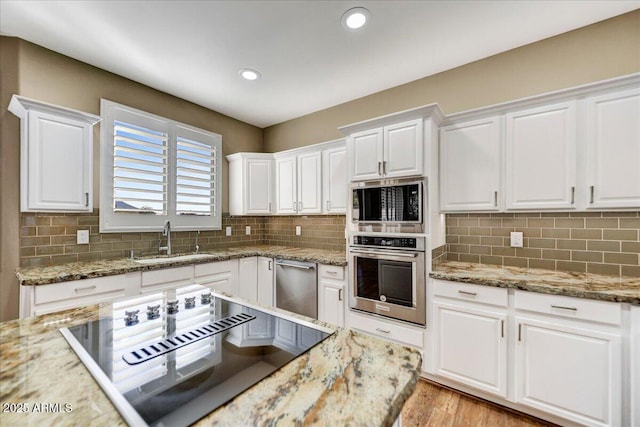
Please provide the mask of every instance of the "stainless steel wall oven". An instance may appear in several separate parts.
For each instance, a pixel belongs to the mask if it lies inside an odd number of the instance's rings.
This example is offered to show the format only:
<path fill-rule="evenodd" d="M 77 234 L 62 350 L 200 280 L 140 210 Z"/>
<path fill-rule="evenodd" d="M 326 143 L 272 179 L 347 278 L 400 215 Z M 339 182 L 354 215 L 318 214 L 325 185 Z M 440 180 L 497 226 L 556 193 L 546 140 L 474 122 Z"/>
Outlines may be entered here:
<path fill-rule="evenodd" d="M 425 256 L 426 238 L 422 236 L 406 236 L 352 235 L 349 244 L 349 284 L 350 288 L 349 297 L 350 308 L 424 326 L 426 323 Z"/>

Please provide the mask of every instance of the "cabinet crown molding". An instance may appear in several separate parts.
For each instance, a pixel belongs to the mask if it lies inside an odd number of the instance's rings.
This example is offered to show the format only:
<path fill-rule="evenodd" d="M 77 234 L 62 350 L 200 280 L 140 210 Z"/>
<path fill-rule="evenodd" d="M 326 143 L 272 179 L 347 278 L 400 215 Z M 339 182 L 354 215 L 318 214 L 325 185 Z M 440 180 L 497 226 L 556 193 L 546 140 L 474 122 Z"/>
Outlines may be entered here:
<path fill-rule="evenodd" d="M 425 119 L 429 117 L 433 119 L 436 125 L 440 125 L 444 116 L 438 104 L 436 103 L 402 111 L 355 123 L 339 127 L 338 130 L 344 134 L 347 135 L 357 132 L 385 126 L 397 123 L 421 118 Z"/>
<path fill-rule="evenodd" d="M 583 98 L 587 96 L 592 96 L 614 90 L 622 90 L 640 87 L 640 72 L 623 76 L 559 90 L 535 95 L 514 100 L 473 109 L 451 114 L 445 116 L 441 124 L 443 126 L 464 122 L 477 119 L 484 119 L 488 117 L 500 115 L 517 110 L 526 109 Z"/>
<path fill-rule="evenodd" d="M 8 110 L 18 117 L 24 119 L 27 115 L 28 111 L 33 110 L 49 113 L 85 122 L 93 125 L 101 121 L 102 117 L 92 114 L 69 108 L 63 107 L 17 95 L 14 94 L 11 99 Z"/>

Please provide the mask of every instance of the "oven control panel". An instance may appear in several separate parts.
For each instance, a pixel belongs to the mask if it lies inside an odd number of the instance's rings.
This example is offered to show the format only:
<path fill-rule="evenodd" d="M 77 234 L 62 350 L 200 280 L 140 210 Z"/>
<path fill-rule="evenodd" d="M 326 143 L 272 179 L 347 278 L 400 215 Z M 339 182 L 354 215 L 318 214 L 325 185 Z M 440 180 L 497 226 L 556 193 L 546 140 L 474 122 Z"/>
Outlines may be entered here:
<path fill-rule="evenodd" d="M 403 248 L 418 249 L 417 238 L 395 237 L 365 236 L 358 235 L 353 237 L 353 244 L 359 246 L 387 247 L 394 248 Z"/>

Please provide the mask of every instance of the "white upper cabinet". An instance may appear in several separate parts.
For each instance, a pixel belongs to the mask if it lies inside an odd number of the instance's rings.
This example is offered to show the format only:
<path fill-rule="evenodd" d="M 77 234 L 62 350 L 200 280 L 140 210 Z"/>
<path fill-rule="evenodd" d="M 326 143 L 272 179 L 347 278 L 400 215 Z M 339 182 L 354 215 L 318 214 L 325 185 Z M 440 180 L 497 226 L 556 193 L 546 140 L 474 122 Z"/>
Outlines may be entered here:
<path fill-rule="evenodd" d="M 347 179 L 347 161 L 346 146 L 343 141 L 339 146 L 323 150 L 322 155 L 322 175 L 323 213 L 332 214 L 343 214 L 346 212 L 348 180 Z"/>
<path fill-rule="evenodd" d="M 495 211 L 500 209 L 501 154 L 502 146 L 500 127 L 501 120 L 498 116 L 484 119 L 460 123 L 443 127 L 440 132 L 440 149 L 441 211 Z"/>
<path fill-rule="evenodd" d="M 90 212 L 93 208 L 93 125 L 102 119 L 98 116 L 93 115 L 32 100 L 14 95 L 8 109 L 21 119 L 21 212 Z"/>
<path fill-rule="evenodd" d="M 640 89 L 620 91 L 603 95 L 586 98 L 586 141 L 587 179 L 586 186 L 587 208 L 640 208 Z"/>
<path fill-rule="evenodd" d="M 229 167 L 229 206 L 231 215 L 267 215 L 272 213 L 273 187 L 273 158 L 271 154 L 249 153 L 238 153 L 227 156 Z"/>
<path fill-rule="evenodd" d="M 352 181 L 420 175 L 423 173 L 423 119 L 418 119 L 364 131 L 357 132 L 350 135 L 349 141 L 350 177 Z"/>
<path fill-rule="evenodd" d="M 319 150 L 281 156 L 276 155 L 275 159 L 276 179 L 276 209 L 278 214 L 306 214 L 322 212 L 322 193 L 321 162 L 322 154 Z"/>
<path fill-rule="evenodd" d="M 535 210 L 540 209 L 575 209 L 576 171 L 576 101 L 513 112 L 506 114 L 506 208 Z"/>

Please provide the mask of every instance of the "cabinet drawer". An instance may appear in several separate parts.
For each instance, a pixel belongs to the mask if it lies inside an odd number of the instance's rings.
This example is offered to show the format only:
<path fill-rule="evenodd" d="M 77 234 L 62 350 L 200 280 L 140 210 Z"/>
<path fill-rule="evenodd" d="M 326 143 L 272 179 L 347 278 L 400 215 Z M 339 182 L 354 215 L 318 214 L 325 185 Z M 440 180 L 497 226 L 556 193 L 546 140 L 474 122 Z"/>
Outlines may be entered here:
<path fill-rule="evenodd" d="M 220 261 L 202 264 L 195 264 L 194 274 L 195 278 L 199 277 L 215 274 L 227 272 L 238 269 L 239 260 L 235 259 L 234 260 Z"/>
<path fill-rule="evenodd" d="M 163 285 L 178 286 L 182 284 L 191 284 L 193 281 L 193 266 L 188 266 L 186 267 L 182 267 L 167 269 L 148 271 L 144 271 L 142 274 L 142 279 L 141 286 L 143 287 L 159 285 Z"/>
<path fill-rule="evenodd" d="M 319 267 L 319 272 L 321 277 L 331 279 L 340 280 L 344 280 L 344 267 L 338 266 L 329 265 L 325 265 L 321 264 Z"/>
<path fill-rule="evenodd" d="M 616 303 L 563 296 L 536 293 L 516 290 L 515 293 L 515 308 L 518 310 L 525 310 L 544 314 L 611 324 L 616 325 L 621 325 L 621 305 Z"/>
<path fill-rule="evenodd" d="M 424 330 L 381 320 L 373 317 L 357 314 L 353 312 L 349 314 L 350 318 L 350 326 L 355 329 L 374 335 L 378 337 L 395 341 L 421 349 L 423 348 L 423 342 Z"/>
<path fill-rule="evenodd" d="M 507 307 L 508 303 L 508 289 L 502 288 L 457 282 L 437 280 L 433 280 L 434 291 L 434 295 L 444 297 L 460 300 L 488 304 L 503 307 Z"/>
<path fill-rule="evenodd" d="M 68 299 L 80 298 L 92 295 L 97 295 L 117 292 L 124 294 L 126 280 L 124 275 L 113 276 L 87 279 L 48 285 L 34 286 L 34 299 L 36 305 L 41 304 Z"/>

